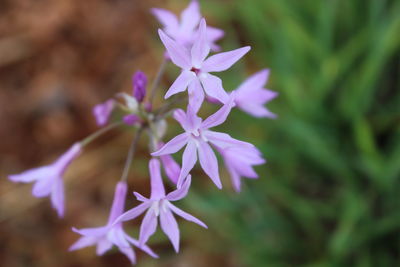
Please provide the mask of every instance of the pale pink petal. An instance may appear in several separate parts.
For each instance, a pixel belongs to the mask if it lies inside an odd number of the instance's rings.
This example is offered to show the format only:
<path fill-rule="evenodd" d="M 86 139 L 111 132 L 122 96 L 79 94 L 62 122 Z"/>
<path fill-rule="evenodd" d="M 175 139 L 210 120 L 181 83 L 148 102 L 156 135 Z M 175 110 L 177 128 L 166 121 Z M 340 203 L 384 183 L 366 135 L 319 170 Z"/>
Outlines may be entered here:
<path fill-rule="evenodd" d="M 225 104 L 216 112 L 203 121 L 201 127 L 202 129 L 206 129 L 214 127 L 224 123 L 228 116 L 231 110 L 234 105 L 232 96 L 229 100 L 226 104 Z"/>
<path fill-rule="evenodd" d="M 164 156 L 160 156 L 161 161 L 164 168 L 164 171 L 168 178 L 175 184 L 177 183 L 179 177 L 180 171 L 180 167 L 179 165 L 174 159 L 171 155 L 162 155 Z"/>
<path fill-rule="evenodd" d="M 267 117 L 273 119 L 274 119 L 278 116 L 267 109 L 267 108 L 262 105 L 258 104 L 248 103 L 241 104 L 243 103 L 241 103 L 237 105 L 240 109 L 246 112 L 255 117 L 259 117 L 259 118 L 263 117 Z"/>
<path fill-rule="evenodd" d="M 150 207 L 151 203 L 149 202 L 145 202 L 127 211 L 117 218 L 113 224 L 115 225 L 116 224 L 125 221 L 131 220 L 137 217 L 143 213 L 146 209 Z"/>
<path fill-rule="evenodd" d="M 183 69 L 188 70 L 192 67 L 191 66 L 190 54 L 186 47 L 183 46 L 172 39 L 168 36 L 161 30 L 159 28 L 159 35 L 161 39 L 161 40 L 166 48 L 169 55 L 169 56 L 174 64 L 182 68 Z"/>
<path fill-rule="evenodd" d="M 112 248 L 113 244 L 109 241 L 106 239 L 100 239 L 97 245 L 96 254 L 99 256 L 101 256 L 106 252 Z"/>
<path fill-rule="evenodd" d="M 14 182 L 20 182 L 27 183 L 32 182 L 41 178 L 48 176 L 54 176 L 54 169 L 49 166 L 44 166 L 46 167 L 42 167 L 36 168 L 22 172 L 23 173 L 13 175 L 9 175 L 9 179 Z"/>
<path fill-rule="evenodd" d="M 198 25 L 201 18 L 200 9 L 198 1 L 194 0 L 192 0 L 188 7 L 182 12 L 181 19 L 181 32 L 185 34 L 190 34 L 195 28 Z"/>
<path fill-rule="evenodd" d="M 113 110 L 115 105 L 115 101 L 113 99 L 109 99 L 103 103 L 99 104 L 94 107 L 92 111 L 95 118 L 98 126 L 103 126 L 108 123 L 109 119 L 110 116 Z"/>
<path fill-rule="evenodd" d="M 159 160 L 152 158 L 149 162 L 149 168 L 151 183 L 151 199 L 159 199 L 165 197 L 165 190 L 161 175 L 160 164 Z"/>
<path fill-rule="evenodd" d="M 229 97 L 228 95 L 223 88 L 221 79 L 211 74 L 205 73 L 204 73 L 200 75 L 200 79 L 204 89 L 205 93 L 209 96 L 215 99 L 216 99 L 222 103 L 226 103 L 228 101 Z"/>
<path fill-rule="evenodd" d="M 215 155 L 215 154 L 211 148 L 207 143 L 208 142 L 200 142 L 200 144 L 198 148 L 199 159 L 201 167 L 202 167 L 205 172 L 211 179 L 220 190 L 222 186 L 222 185 L 220 180 L 218 168 L 218 161 Z"/>
<path fill-rule="evenodd" d="M 228 69 L 241 58 L 250 50 L 250 46 L 246 46 L 238 49 L 227 52 L 220 53 L 212 56 L 205 60 L 202 66 L 201 70 L 204 72 L 217 72 L 224 71 Z"/>
<path fill-rule="evenodd" d="M 126 239 L 125 238 L 125 234 L 123 230 L 122 231 L 122 226 L 119 225 L 117 226 L 112 227 L 110 231 L 108 231 L 107 235 L 107 239 L 113 243 L 115 245 L 119 247 L 130 247 L 130 245 Z"/>
<path fill-rule="evenodd" d="M 188 175 L 183 184 L 180 188 L 173 191 L 169 193 L 166 197 L 167 200 L 172 201 L 176 201 L 181 199 L 185 197 L 188 193 L 189 187 L 190 189 L 191 179 L 191 175 Z"/>
<path fill-rule="evenodd" d="M 252 144 L 238 140 L 233 138 L 229 135 L 225 133 L 223 133 L 212 131 L 203 131 L 203 134 L 208 140 L 210 142 L 214 145 L 222 149 L 223 149 L 234 146 L 243 146 L 254 147 Z"/>
<path fill-rule="evenodd" d="M 166 209 L 161 209 L 160 214 L 160 224 L 163 231 L 168 237 L 173 245 L 174 248 L 177 253 L 179 250 L 179 236 L 180 238 L 179 229 L 176 220 L 173 215 L 169 208 L 164 208 Z"/>
<path fill-rule="evenodd" d="M 110 224 L 118 217 L 123 213 L 125 207 L 125 203 L 127 191 L 127 183 L 123 181 L 119 181 L 121 182 L 118 182 L 115 188 L 114 197 L 109 217 L 108 222 Z"/>
<path fill-rule="evenodd" d="M 40 179 L 39 179 L 34 185 L 32 189 L 32 193 L 35 197 L 39 198 L 48 196 L 51 192 L 53 184 L 54 183 L 56 179 L 62 179 L 59 177 L 44 177 Z"/>
<path fill-rule="evenodd" d="M 211 44 L 220 39 L 225 35 L 224 31 L 220 29 L 208 26 L 207 27 L 207 38 Z"/>
<path fill-rule="evenodd" d="M 70 165 L 73 160 L 79 156 L 82 150 L 80 143 L 76 143 L 70 147 L 69 150 L 59 157 L 53 166 L 57 169 L 58 169 L 58 173 L 63 174 L 68 166 Z"/>
<path fill-rule="evenodd" d="M 121 253 L 122 253 L 128 258 L 132 265 L 136 264 L 136 256 L 134 251 L 130 246 L 126 247 L 122 247 L 118 246 L 119 249 Z"/>
<path fill-rule="evenodd" d="M 152 156 L 161 156 L 163 155 L 176 153 L 178 151 L 188 142 L 188 139 L 189 137 L 187 133 L 183 133 L 178 135 L 165 144 L 162 148 L 155 152 L 151 153 Z"/>
<path fill-rule="evenodd" d="M 145 202 L 150 200 L 139 193 L 137 192 L 132 193 L 134 194 L 137 199 L 138 200 L 142 202 Z"/>
<path fill-rule="evenodd" d="M 254 74 L 247 79 L 236 89 L 237 93 L 237 97 L 241 92 L 245 93 L 252 90 L 257 89 L 263 88 L 266 83 L 269 76 L 269 69 L 264 69 Z M 258 96 L 254 96 L 255 98 Z"/>
<path fill-rule="evenodd" d="M 72 229 L 74 232 L 84 236 L 92 236 L 97 237 L 99 238 L 107 233 L 110 228 L 109 226 L 104 226 L 102 227 L 88 228 L 80 229 L 72 228 Z"/>
<path fill-rule="evenodd" d="M 189 91 L 188 89 L 189 97 L 189 105 L 191 109 L 192 109 L 194 113 L 197 113 L 202 105 L 203 102 L 205 97 L 203 88 L 202 87 L 198 79 L 194 79 L 189 86 Z"/>
<path fill-rule="evenodd" d="M 154 258 L 158 258 L 158 256 L 151 248 L 146 245 L 142 245 L 141 247 L 139 241 L 136 240 L 131 237 L 130 236 L 126 234 L 125 237 L 130 243 L 139 248 L 148 254 L 152 257 Z"/>
<path fill-rule="evenodd" d="M 64 215 L 64 187 L 63 180 L 60 178 L 59 178 L 55 180 L 52 186 L 51 198 L 51 202 L 54 209 L 56 209 L 57 212 L 59 217 L 62 218 Z"/>
<path fill-rule="evenodd" d="M 166 29 L 168 31 L 170 31 L 177 30 L 179 25 L 177 17 L 171 12 L 167 10 L 158 8 L 153 8 L 152 7 L 151 12 L 159 21 Z"/>
<path fill-rule="evenodd" d="M 190 71 L 186 70 L 185 70 L 181 72 L 181 73 L 171 86 L 167 92 L 165 96 L 165 100 L 166 99 L 175 94 L 185 91 L 188 86 L 196 77 L 194 73 Z"/>
<path fill-rule="evenodd" d="M 86 247 L 95 245 L 96 244 L 98 240 L 96 237 L 92 236 L 84 236 L 80 238 L 69 248 L 69 251 L 72 251 L 81 249 Z"/>
<path fill-rule="evenodd" d="M 235 190 L 235 191 L 239 193 L 241 190 L 241 179 L 240 175 L 236 172 L 234 168 L 227 164 L 226 166 L 231 178 L 232 183 Z"/>
<path fill-rule="evenodd" d="M 193 222 L 207 229 L 208 228 L 205 223 L 204 223 L 200 220 L 193 216 L 185 212 L 177 207 L 171 203 L 168 203 L 169 208 L 176 214 L 186 220 L 189 221 Z"/>
<path fill-rule="evenodd" d="M 186 178 L 191 170 L 192 170 L 197 160 L 197 146 L 195 142 L 196 141 L 190 140 L 187 145 L 184 151 L 182 158 L 182 166 L 180 175 L 178 181 L 177 187 L 180 188 L 184 182 L 184 178 Z"/>
<path fill-rule="evenodd" d="M 152 236 L 156 230 L 157 226 L 157 217 L 153 209 L 149 209 L 144 218 L 141 225 L 140 230 L 140 236 L 139 241 L 140 245 L 144 245 L 148 240 L 150 236 Z"/>
<path fill-rule="evenodd" d="M 200 23 L 197 37 L 192 47 L 191 52 L 192 62 L 192 66 L 198 69 L 200 69 L 203 62 L 205 58 L 206 58 L 210 51 L 210 47 L 207 41 L 207 28 L 205 19 L 202 19 Z"/>

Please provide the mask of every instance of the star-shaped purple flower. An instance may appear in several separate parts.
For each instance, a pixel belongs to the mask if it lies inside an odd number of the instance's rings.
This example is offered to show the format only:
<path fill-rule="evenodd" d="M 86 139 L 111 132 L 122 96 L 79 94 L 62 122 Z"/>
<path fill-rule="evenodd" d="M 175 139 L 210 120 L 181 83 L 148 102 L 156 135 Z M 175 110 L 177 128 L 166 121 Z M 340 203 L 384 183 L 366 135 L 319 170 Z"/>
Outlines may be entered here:
<path fill-rule="evenodd" d="M 251 76 L 240 85 L 235 91 L 235 102 L 237 107 L 242 110 L 256 117 L 263 117 L 276 118 L 276 114 L 273 113 L 267 109 L 264 105 L 273 99 L 277 97 L 278 93 L 267 89 L 263 88 L 267 82 L 269 76 L 269 72 L 268 68 L 258 72 Z"/>
<path fill-rule="evenodd" d="M 117 246 L 120 251 L 127 256 L 132 264 L 136 264 L 136 257 L 134 251 L 131 246 L 131 244 L 139 248 L 155 258 L 159 258 L 147 245 L 139 245 L 139 242 L 131 237 L 123 231 L 122 222 L 114 223 L 116 218 L 122 214 L 124 208 L 127 190 L 127 186 L 126 182 L 119 182 L 116 187 L 115 191 L 113 204 L 110 213 L 108 222 L 106 226 L 93 228 L 80 229 L 80 230 L 73 228 L 73 231 L 83 236 L 75 243 L 70 247 L 70 251 L 72 251 L 95 245 L 97 246 L 97 255 L 102 255 L 110 249 L 111 249 L 113 245 Z"/>
<path fill-rule="evenodd" d="M 189 49 L 193 44 L 196 38 L 196 29 L 200 22 L 201 18 L 200 9 L 198 1 L 193 0 L 186 9 L 182 12 L 180 20 L 171 12 L 167 10 L 158 8 L 154 8 L 151 10 L 152 12 L 164 27 L 163 30 L 173 39 L 180 44 L 188 48 Z M 207 41 L 213 51 L 219 51 L 219 46 L 214 43 L 224 36 L 224 31 L 213 27 L 207 27 Z"/>
<path fill-rule="evenodd" d="M 32 169 L 16 175 L 9 175 L 9 179 L 14 182 L 21 182 L 25 183 L 36 182 L 31 193 L 37 198 L 45 197 L 50 195 L 53 208 L 57 210 L 59 217 L 64 217 L 64 189 L 63 176 L 67 168 L 71 163 L 81 152 L 81 145 L 77 142 L 65 153 L 52 164 L 42 167 Z"/>
<path fill-rule="evenodd" d="M 189 175 L 185 180 L 181 188 L 171 192 L 166 195 L 160 171 L 160 164 L 159 160 L 152 158 L 149 163 L 149 168 L 151 180 L 151 195 L 149 199 L 136 192 L 134 193 L 137 199 L 143 203 L 136 207 L 126 212 L 119 217 L 116 222 L 126 221 L 134 219 L 147 210 L 140 228 L 140 236 L 139 240 L 140 244 L 145 244 L 151 236 L 155 233 L 159 217 L 161 228 L 170 240 L 176 252 L 179 252 L 179 245 L 180 235 L 178 225 L 173 215 L 173 213 L 187 220 L 195 223 L 205 228 L 208 228 L 203 222 L 172 204 L 171 201 L 176 201 L 182 199 L 187 195 L 191 181 L 191 176 Z"/>
<path fill-rule="evenodd" d="M 185 47 L 172 39 L 160 29 L 159 32 L 160 37 L 169 54 L 173 63 L 182 69 L 181 73 L 166 93 L 165 99 L 177 93 L 185 91 L 188 87 L 189 97 L 189 104 L 196 113 L 199 109 L 204 99 L 204 92 L 209 96 L 218 100 L 223 104 L 228 100 L 228 96 L 223 87 L 221 79 L 209 73 L 212 72 L 219 72 L 227 70 L 250 50 L 248 46 L 227 52 L 216 54 L 206 59 L 210 51 L 210 47 L 207 42 L 206 23 L 203 18 L 200 23 L 198 35 L 190 51 Z"/>

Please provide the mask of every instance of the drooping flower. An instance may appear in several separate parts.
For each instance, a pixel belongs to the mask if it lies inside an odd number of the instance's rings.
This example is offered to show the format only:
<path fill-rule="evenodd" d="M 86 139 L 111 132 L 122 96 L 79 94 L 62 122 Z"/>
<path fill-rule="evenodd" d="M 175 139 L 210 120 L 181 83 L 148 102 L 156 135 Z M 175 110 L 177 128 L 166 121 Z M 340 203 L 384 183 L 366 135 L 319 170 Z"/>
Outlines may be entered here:
<path fill-rule="evenodd" d="M 119 182 L 116 187 L 112 206 L 107 225 L 101 227 L 81 229 L 77 229 L 73 228 L 73 231 L 83 236 L 69 248 L 70 251 L 81 249 L 90 246 L 97 245 L 97 255 L 101 256 L 115 245 L 122 253 L 126 255 L 132 264 L 136 264 L 136 258 L 135 253 L 131 246 L 131 244 L 141 249 L 154 258 L 159 258 L 147 245 L 139 245 L 139 242 L 131 237 L 123 230 L 122 223 L 114 223 L 116 218 L 120 216 L 123 212 L 124 208 L 127 190 L 127 186 L 126 182 Z"/>
<path fill-rule="evenodd" d="M 235 91 L 235 102 L 237 107 L 242 110 L 256 117 L 263 117 L 276 118 L 276 114 L 273 113 L 267 109 L 264 105 L 276 97 L 277 97 L 278 93 L 264 88 L 269 76 L 269 69 L 265 69 L 256 73 L 243 82 Z"/>
<path fill-rule="evenodd" d="M 137 71 L 133 76 L 132 78 L 133 86 L 133 95 L 140 104 L 144 99 L 146 95 L 147 78 L 145 74 L 141 71 Z"/>
<path fill-rule="evenodd" d="M 107 124 L 110 116 L 115 106 L 115 102 L 113 99 L 109 99 L 103 103 L 101 103 L 95 106 L 92 111 L 93 111 L 93 116 L 94 114 L 98 126 L 103 126 Z"/>
<path fill-rule="evenodd" d="M 255 179 L 259 177 L 252 167 L 255 165 L 260 165 L 265 163 L 265 161 L 261 155 L 261 152 L 256 148 L 249 144 L 245 145 L 233 146 L 222 148 L 216 148 L 222 156 L 226 167 L 230 175 L 231 180 L 234 188 L 239 193 L 241 189 L 241 177 L 247 177 L 245 178 Z"/>
<path fill-rule="evenodd" d="M 200 23 L 198 35 L 190 51 L 188 49 L 172 39 L 160 29 L 159 32 L 160 37 L 169 54 L 173 63 L 182 69 L 181 73 L 166 93 L 165 99 L 177 93 L 185 91 L 188 87 L 189 97 L 189 104 L 196 113 L 199 109 L 204 99 L 204 92 L 209 96 L 214 98 L 224 103 L 228 100 L 228 96 L 223 87 L 221 79 L 209 73 L 212 72 L 219 72 L 227 70 L 250 50 L 250 47 L 244 47 L 234 50 L 213 55 L 206 59 L 210 51 L 210 48 L 207 42 L 206 23 L 203 18 Z"/>
<path fill-rule="evenodd" d="M 200 9 L 198 1 L 192 0 L 188 7 L 182 12 L 180 20 L 171 12 L 167 10 L 158 8 L 154 8 L 151 10 L 153 14 L 159 21 L 163 25 L 163 29 L 170 37 L 183 46 L 190 49 L 194 42 L 196 38 L 196 28 L 199 24 L 201 19 Z M 217 51 L 221 48 L 214 43 L 224 36 L 224 31 L 213 27 L 207 27 L 207 42 L 213 51 Z"/>
<path fill-rule="evenodd" d="M 64 216 L 64 189 L 63 176 L 67 168 L 76 157 L 78 157 L 81 151 L 81 145 L 77 142 L 65 153 L 53 163 L 49 165 L 29 170 L 19 174 L 9 176 L 9 179 L 14 182 L 21 182 L 26 183 L 35 182 L 32 192 L 34 196 L 39 198 L 48 196 L 50 195 L 53 208 L 55 208 L 60 218 Z"/>
<path fill-rule="evenodd" d="M 234 105 L 233 101 L 234 93 L 228 102 L 215 113 L 209 117 L 204 121 L 194 113 L 190 106 L 186 113 L 179 109 L 174 112 L 174 117 L 181 125 L 185 132 L 175 137 L 157 151 L 152 153 L 152 156 L 160 156 L 175 153 L 186 145 L 182 159 L 182 166 L 178 182 L 178 189 L 181 185 L 183 180 L 193 168 L 198 159 L 203 170 L 208 175 L 218 188 L 223 188 L 220 180 L 217 159 L 210 145 L 211 144 L 219 148 L 224 149 L 228 147 L 235 146 L 239 149 L 243 146 L 252 146 L 251 144 L 234 139 L 227 134 L 208 130 L 211 128 L 222 124 L 226 119 Z"/>
<path fill-rule="evenodd" d="M 181 188 L 171 192 L 166 195 L 160 171 L 160 162 L 156 159 L 152 158 L 149 163 L 149 168 L 151 180 L 151 195 L 149 199 L 136 192 L 134 193 L 137 199 L 143 203 L 121 215 L 116 221 L 117 222 L 132 220 L 140 215 L 147 210 L 140 228 L 140 236 L 139 240 L 140 244 L 145 244 L 151 236 L 155 233 L 158 223 L 158 218 L 159 218 L 162 231 L 165 233 L 170 240 L 176 252 L 179 252 L 179 245 L 180 235 L 179 228 L 173 213 L 187 220 L 195 223 L 205 228 L 208 228 L 203 222 L 175 206 L 171 201 L 176 201 L 182 199 L 187 195 L 191 181 L 191 175 L 187 176 Z"/>

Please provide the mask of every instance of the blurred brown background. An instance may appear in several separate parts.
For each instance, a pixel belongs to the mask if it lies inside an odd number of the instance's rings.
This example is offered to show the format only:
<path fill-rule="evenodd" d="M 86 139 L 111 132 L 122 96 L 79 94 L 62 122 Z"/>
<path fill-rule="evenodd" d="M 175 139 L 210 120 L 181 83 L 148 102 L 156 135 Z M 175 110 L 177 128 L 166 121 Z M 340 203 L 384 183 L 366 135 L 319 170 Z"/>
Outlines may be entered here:
<path fill-rule="evenodd" d="M 8 174 L 21 172 L 26 169 L 49 163 L 75 141 L 81 139 L 97 129 L 90 110 L 93 106 L 120 91 L 131 91 L 131 75 L 139 68 L 151 76 L 155 75 L 161 59 L 162 47 L 157 38 L 156 30 L 159 26 L 149 11 L 150 7 L 167 7 L 165 1 L 113 0 L 65 1 L 42 0 L 38 1 L 16 0 L 2 0 L 0 4 L 0 89 L 0 178 L 0 266 L 129 266 L 128 260 L 121 254 L 112 252 L 103 257 L 96 257 L 94 247 L 75 252 L 67 252 L 68 247 L 79 237 L 70 230 L 72 226 L 81 227 L 100 226 L 106 222 L 115 184 L 121 174 L 131 136 L 129 132 L 115 131 L 105 136 L 89 147 L 83 156 L 73 164 L 66 176 L 66 188 L 67 210 L 65 219 L 59 221 L 47 198 L 35 199 L 30 193 L 31 185 L 13 184 L 6 179 Z M 140 266 L 204 266 L 203 258 L 217 258 L 214 267 L 227 259 L 202 250 L 200 243 L 192 247 L 181 238 L 185 251 L 176 256 L 168 242 L 161 236 L 161 241 L 156 241 L 154 249 L 163 257 L 158 261 L 138 252 Z M 141 171 L 134 173 L 136 190 L 144 192 L 148 189 L 146 167 L 140 167 Z M 180 10 L 185 7 L 176 3 L 168 6 Z M 201 230 L 193 225 L 189 225 L 195 233 L 202 234 Z M 133 205 L 131 196 L 129 206 Z"/>

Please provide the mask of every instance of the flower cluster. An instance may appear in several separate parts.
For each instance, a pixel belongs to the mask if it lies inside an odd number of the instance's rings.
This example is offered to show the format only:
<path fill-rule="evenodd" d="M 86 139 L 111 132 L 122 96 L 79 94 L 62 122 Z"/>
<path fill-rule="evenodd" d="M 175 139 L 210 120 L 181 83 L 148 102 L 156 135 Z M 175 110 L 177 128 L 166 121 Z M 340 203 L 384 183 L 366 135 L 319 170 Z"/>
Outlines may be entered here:
<path fill-rule="evenodd" d="M 213 74 L 227 70 L 251 50 L 248 46 L 225 52 L 220 52 L 220 47 L 214 43 L 225 34 L 222 30 L 207 26 L 206 21 L 200 14 L 198 1 L 193 0 L 183 12 L 180 20 L 171 12 L 161 9 L 151 9 L 153 13 L 164 27 L 157 32 L 166 50 L 163 63 L 150 91 L 148 85 L 147 76 L 139 71 L 133 75 L 133 94 L 122 93 L 94 107 L 93 112 L 100 130 L 82 141 L 75 144 L 63 155 L 52 164 L 9 176 L 10 180 L 17 182 L 35 182 L 32 193 L 36 197 L 50 196 L 52 204 L 61 218 L 64 214 L 64 196 L 63 175 L 70 164 L 82 151 L 84 146 L 103 133 L 120 125 L 126 125 L 136 128 L 137 132 L 130 148 L 123 174 L 115 189 L 114 199 L 107 224 L 101 227 L 72 230 L 83 237 L 70 247 L 70 251 L 96 245 L 98 255 L 102 255 L 114 245 L 134 264 L 136 259 L 132 246 L 137 247 L 153 257 L 159 257 L 148 247 L 147 242 L 157 229 L 158 221 L 161 229 L 171 242 L 174 249 L 178 253 L 180 236 L 178 224 L 175 215 L 206 228 L 205 223 L 181 209 L 171 202 L 179 201 L 187 195 L 190 189 L 192 177 L 190 173 L 198 161 L 204 172 L 218 188 L 222 188 L 219 172 L 219 165 L 215 152 L 219 153 L 230 176 L 234 189 L 239 193 L 242 178 L 258 178 L 253 166 L 266 163 L 260 151 L 250 143 L 233 138 L 229 134 L 215 131 L 214 127 L 221 125 L 226 121 L 232 109 L 237 108 L 256 117 L 276 118 L 274 114 L 263 106 L 278 94 L 265 88 L 269 73 L 266 69 L 253 75 L 246 80 L 235 90 L 228 92 L 224 89 L 222 80 Z M 125 203 L 127 192 L 127 180 L 137 144 L 142 133 L 147 133 L 149 140 L 149 168 L 151 191 L 149 199 L 135 191 L 134 195 L 141 204 L 125 211 Z M 155 110 L 152 101 L 160 82 L 164 67 L 166 62 L 171 62 L 181 70 L 179 75 L 166 91 L 164 104 Z M 183 131 L 165 144 L 163 140 L 167 127 L 166 118 L 171 115 L 179 123 Z M 123 223 L 137 218 L 144 213 L 137 241 L 123 230 Z M 215 113 L 203 119 L 198 114 L 206 101 L 221 106 Z M 166 193 L 162 176 L 161 169 L 174 187 L 174 191 Z M 114 109 L 119 109 L 125 114 L 110 124 Z M 176 162 L 172 155 L 184 148 L 181 163 Z M 175 107 L 182 100 L 187 103 L 185 110 Z M 171 96 L 187 91 L 187 97 Z M 210 56 L 210 51 L 219 52 Z"/>

